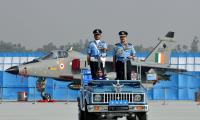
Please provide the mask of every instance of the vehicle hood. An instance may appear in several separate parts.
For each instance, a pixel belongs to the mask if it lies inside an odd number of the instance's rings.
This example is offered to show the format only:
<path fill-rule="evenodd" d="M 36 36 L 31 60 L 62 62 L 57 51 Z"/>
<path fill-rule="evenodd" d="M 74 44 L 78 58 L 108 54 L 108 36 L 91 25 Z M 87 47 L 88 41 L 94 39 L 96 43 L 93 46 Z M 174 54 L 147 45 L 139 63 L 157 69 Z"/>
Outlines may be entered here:
<path fill-rule="evenodd" d="M 92 92 L 97 93 L 116 93 L 116 88 L 115 87 L 111 85 L 112 86 L 99 86 L 93 87 L 93 88 Z M 144 93 L 145 92 L 144 88 L 140 87 L 127 86 L 123 86 L 122 88 L 121 86 L 121 93 Z"/>

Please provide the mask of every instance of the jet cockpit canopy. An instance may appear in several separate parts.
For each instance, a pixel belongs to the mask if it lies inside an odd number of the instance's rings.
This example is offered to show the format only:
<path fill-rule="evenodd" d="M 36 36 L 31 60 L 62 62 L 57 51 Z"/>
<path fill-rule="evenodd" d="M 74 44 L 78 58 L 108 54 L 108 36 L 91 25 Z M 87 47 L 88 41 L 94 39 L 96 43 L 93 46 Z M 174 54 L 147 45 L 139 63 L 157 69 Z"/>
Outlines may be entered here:
<path fill-rule="evenodd" d="M 67 58 L 68 56 L 68 52 L 64 50 L 56 50 L 49 52 L 49 53 L 41 58 L 43 60 L 48 60 L 60 58 Z"/>

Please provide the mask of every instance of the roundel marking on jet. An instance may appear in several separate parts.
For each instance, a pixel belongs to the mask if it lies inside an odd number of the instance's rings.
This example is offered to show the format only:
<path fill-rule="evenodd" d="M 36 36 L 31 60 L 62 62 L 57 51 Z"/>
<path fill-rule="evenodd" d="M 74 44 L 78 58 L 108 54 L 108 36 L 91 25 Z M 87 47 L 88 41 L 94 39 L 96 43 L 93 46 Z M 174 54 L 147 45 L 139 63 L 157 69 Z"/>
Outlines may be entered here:
<path fill-rule="evenodd" d="M 60 68 L 61 70 L 65 69 L 65 67 L 64 63 L 60 63 Z"/>

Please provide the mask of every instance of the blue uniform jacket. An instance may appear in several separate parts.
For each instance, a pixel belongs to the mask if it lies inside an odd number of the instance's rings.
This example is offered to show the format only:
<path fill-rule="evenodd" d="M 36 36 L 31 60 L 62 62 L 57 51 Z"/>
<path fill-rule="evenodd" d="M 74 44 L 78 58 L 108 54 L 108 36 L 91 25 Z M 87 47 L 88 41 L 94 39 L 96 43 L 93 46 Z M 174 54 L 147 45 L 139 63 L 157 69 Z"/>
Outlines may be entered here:
<path fill-rule="evenodd" d="M 88 46 L 87 53 L 89 55 L 92 57 L 106 57 L 107 56 L 106 52 L 105 52 L 100 49 L 107 49 L 107 45 L 104 41 L 100 41 L 98 44 L 94 41 L 96 40 L 92 41 L 91 41 Z"/>
<path fill-rule="evenodd" d="M 136 54 L 136 52 L 132 44 L 131 43 L 127 43 L 124 47 L 121 43 L 119 43 L 115 44 L 115 46 L 113 56 L 115 55 L 116 57 L 116 61 L 124 61 L 124 58 L 130 59 L 128 57 Z"/>

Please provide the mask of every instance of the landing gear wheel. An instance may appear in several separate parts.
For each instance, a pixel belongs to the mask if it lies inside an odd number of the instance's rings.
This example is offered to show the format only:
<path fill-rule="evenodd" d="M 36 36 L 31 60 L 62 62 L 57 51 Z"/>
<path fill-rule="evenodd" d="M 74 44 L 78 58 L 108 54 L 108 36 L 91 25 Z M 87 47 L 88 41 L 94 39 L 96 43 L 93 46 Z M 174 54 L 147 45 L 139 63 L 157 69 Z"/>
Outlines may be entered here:
<path fill-rule="evenodd" d="M 44 101 L 49 101 L 47 102 L 51 101 L 51 95 L 47 93 L 45 93 L 46 81 L 46 79 L 44 78 L 39 78 L 36 83 L 37 87 L 37 89 L 41 94 L 41 96 Z"/>
<path fill-rule="evenodd" d="M 47 93 L 45 93 L 45 97 L 44 95 L 45 100 L 50 101 L 51 99 L 51 95 Z"/>
<path fill-rule="evenodd" d="M 139 112 L 141 113 L 137 113 L 136 115 L 138 119 L 139 120 L 147 120 L 147 113 L 145 112 Z"/>
<path fill-rule="evenodd" d="M 47 93 L 43 93 L 45 92 L 41 93 L 42 99 L 46 101 L 51 101 L 51 95 Z"/>

